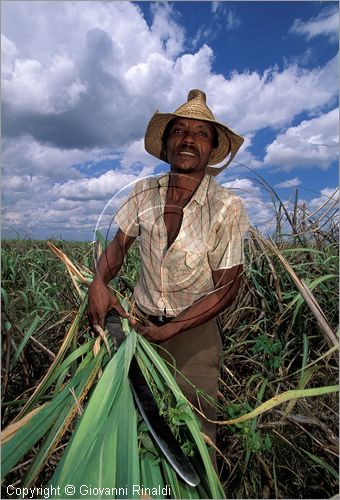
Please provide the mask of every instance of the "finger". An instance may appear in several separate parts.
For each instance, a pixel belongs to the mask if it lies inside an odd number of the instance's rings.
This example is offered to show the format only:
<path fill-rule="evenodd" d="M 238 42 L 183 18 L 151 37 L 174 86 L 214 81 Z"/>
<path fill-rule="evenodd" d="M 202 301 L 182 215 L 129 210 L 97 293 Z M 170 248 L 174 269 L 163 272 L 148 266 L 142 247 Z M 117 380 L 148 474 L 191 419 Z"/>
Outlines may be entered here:
<path fill-rule="evenodd" d="M 138 333 L 142 334 L 143 332 L 143 327 L 140 322 L 135 322 L 135 324 L 133 326 L 134 330 Z"/>
<path fill-rule="evenodd" d="M 87 311 L 88 322 L 90 326 L 91 328 L 93 324 L 93 321 L 92 314 L 88 312 Z"/>
<path fill-rule="evenodd" d="M 129 317 L 129 324 L 133 327 L 135 327 L 136 323 L 137 325 L 137 320 L 131 317 Z"/>
<path fill-rule="evenodd" d="M 135 324 L 130 323 L 133 328 L 136 332 L 139 332 L 139 325 L 137 321 Z"/>
<path fill-rule="evenodd" d="M 98 323 L 101 328 L 104 329 L 106 317 L 107 315 L 107 313 L 104 313 L 98 316 Z"/>
<path fill-rule="evenodd" d="M 89 317 L 89 322 L 91 330 L 94 331 L 94 325 L 95 325 L 97 321 L 96 316 L 95 314 L 91 314 Z"/>
<path fill-rule="evenodd" d="M 105 315 L 95 314 L 93 316 L 92 328 L 93 328 L 98 325 L 99 326 L 103 329 L 104 328 L 105 320 Z"/>
<path fill-rule="evenodd" d="M 121 317 L 128 318 L 129 316 L 129 315 L 123 308 L 120 304 L 114 303 L 116 304 L 112 304 L 113 307 Z"/>

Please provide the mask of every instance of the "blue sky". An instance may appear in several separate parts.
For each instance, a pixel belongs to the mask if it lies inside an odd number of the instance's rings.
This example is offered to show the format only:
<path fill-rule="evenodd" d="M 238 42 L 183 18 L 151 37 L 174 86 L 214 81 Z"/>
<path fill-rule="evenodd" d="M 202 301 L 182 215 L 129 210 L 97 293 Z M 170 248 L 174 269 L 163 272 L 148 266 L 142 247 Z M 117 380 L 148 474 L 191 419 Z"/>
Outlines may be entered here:
<path fill-rule="evenodd" d="M 331 197 L 338 185 L 338 2 L 231 2 L 152 2 L 30 1 L 2 1 L 2 150 L 3 154 L 2 193 L 2 233 L 4 237 L 27 236 L 38 238 L 58 237 L 91 240 L 97 225 L 105 232 L 113 215 L 132 183 L 144 176 L 167 171 L 169 167 L 144 152 L 143 142 L 146 126 L 154 111 L 171 112 L 184 102 L 191 87 L 206 91 L 208 104 L 217 118 L 245 137 L 245 143 L 232 165 L 215 179 L 234 190 L 245 200 L 251 223 L 266 232 L 274 228 L 275 213 L 267 194 L 258 181 L 258 174 L 276 190 L 289 209 L 297 187 L 300 200 L 311 213 Z"/>

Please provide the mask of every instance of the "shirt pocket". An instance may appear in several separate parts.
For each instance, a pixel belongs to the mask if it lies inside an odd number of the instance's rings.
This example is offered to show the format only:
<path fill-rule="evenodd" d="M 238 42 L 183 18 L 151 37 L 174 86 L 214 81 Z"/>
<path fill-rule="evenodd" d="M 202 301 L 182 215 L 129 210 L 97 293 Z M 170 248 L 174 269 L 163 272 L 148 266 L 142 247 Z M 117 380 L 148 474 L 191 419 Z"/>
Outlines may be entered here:
<path fill-rule="evenodd" d="M 199 267 L 207 255 L 208 248 L 202 240 L 197 241 L 186 250 L 185 259 L 185 265 L 191 269 L 195 269 Z"/>

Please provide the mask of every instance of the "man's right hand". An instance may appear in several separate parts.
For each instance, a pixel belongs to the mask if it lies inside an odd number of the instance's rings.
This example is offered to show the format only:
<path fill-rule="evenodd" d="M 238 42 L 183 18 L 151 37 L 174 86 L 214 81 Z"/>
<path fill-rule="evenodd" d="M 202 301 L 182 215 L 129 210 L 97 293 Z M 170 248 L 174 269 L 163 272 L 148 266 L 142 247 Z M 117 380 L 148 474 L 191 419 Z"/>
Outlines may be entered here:
<path fill-rule="evenodd" d="M 128 313 L 123 308 L 119 301 L 100 278 L 96 277 L 89 287 L 88 294 L 88 308 L 87 312 L 89 321 L 91 328 L 98 324 L 101 328 L 104 328 L 106 316 L 109 310 L 115 309 L 119 315 L 125 318 L 129 317 Z"/>

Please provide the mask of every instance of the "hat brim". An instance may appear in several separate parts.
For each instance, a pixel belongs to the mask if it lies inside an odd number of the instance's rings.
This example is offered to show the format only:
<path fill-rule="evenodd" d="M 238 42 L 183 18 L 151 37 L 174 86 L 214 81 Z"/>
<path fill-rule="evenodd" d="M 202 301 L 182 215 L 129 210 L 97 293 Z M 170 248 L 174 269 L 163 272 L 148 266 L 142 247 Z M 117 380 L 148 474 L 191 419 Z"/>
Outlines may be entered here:
<path fill-rule="evenodd" d="M 237 134 L 225 125 L 214 120 L 204 119 L 199 119 L 214 125 L 218 134 L 218 146 L 216 152 L 207 169 L 212 175 L 216 175 L 226 168 L 230 163 L 244 142 L 244 138 Z M 162 149 L 162 138 L 165 128 L 171 120 L 179 118 L 193 119 L 193 117 L 174 113 L 162 113 L 156 112 L 152 117 L 147 128 L 144 142 L 146 151 L 152 155 L 166 162 L 167 160 Z M 215 168 L 210 166 L 218 164 L 224 161 L 229 156 L 227 163 L 221 167 Z"/>

